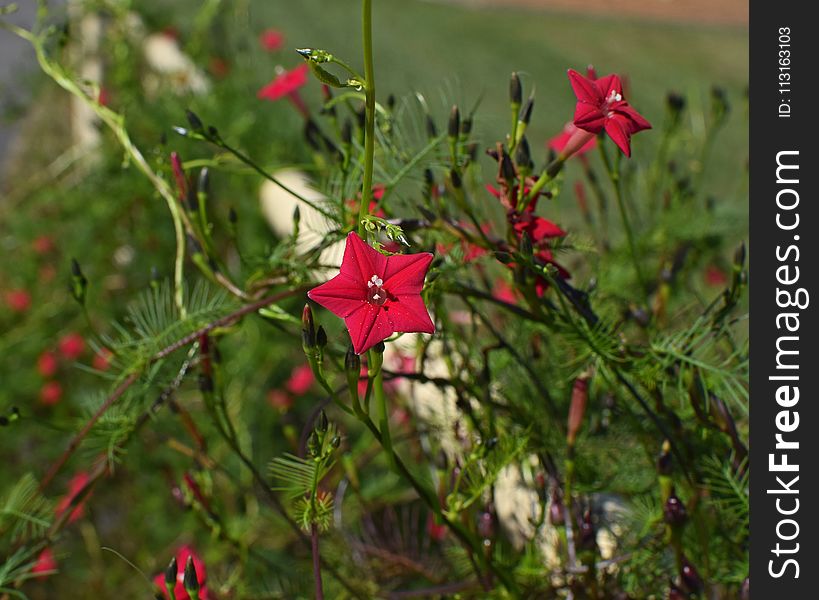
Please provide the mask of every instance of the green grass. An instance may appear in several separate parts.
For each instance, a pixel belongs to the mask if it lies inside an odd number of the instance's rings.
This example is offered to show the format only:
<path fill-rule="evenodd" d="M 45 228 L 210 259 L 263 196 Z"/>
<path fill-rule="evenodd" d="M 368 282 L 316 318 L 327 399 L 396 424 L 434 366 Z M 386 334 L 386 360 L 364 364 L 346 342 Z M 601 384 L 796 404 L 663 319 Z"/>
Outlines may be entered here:
<path fill-rule="evenodd" d="M 591 62 L 601 74 L 613 72 L 628 76 L 631 84 L 630 101 L 658 128 L 662 123 L 665 94 L 671 90 L 687 94 L 692 105 L 691 117 L 698 120 L 707 106 L 709 88 L 716 83 L 726 89 L 735 109 L 713 153 L 714 163 L 736 165 L 737 155 L 747 151 L 747 127 L 743 94 L 748 81 L 748 37 L 746 29 L 714 28 L 593 18 L 507 8 L 478 9 L 408 0 L 379 0 L 374 7 L 376 70 L 378 94 L 382 101 L 390 91 L 400 96 L 418 90 L 424 93 L 441 128 L 450 103 L 456 101 L 467 108 L 483 93 L 477 121 L 481 137 L 489 144 L 504 134 L 508 123 L 507 84 L 511 70 L 524 73 L 525 93 L 536 87 L 536 106 L 529 141 L 542 157 L 542 141 L 553 135 L 572 114 L 575 100 L 565 75 L 567 67 L 581 70 Z M 254 2 L 246 16 L 253 31 L 273 26 L 285 32 L 288 47 L 321 47 L 345 58 L 352 66 L 360 65 L 360 3 L 355 0 L 302 0 L 298 2 Z M 650 153 L 659 135 L 643 134 L 635 140 L 635 154 Z M 259 72 L 273 69 L 259 54 Z M 718 191 L 728 191 L 728 184 L 717 177 Z M 299 62 L 294 53 L 292 63 Z"/>

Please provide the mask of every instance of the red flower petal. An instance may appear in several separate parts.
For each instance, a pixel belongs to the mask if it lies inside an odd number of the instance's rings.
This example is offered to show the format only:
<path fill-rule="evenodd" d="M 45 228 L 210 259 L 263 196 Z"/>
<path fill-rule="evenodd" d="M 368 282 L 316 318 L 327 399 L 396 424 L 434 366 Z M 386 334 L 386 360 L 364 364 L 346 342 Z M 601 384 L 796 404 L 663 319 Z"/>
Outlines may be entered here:
<path fill-rule="evenodd" d="M 340 273 L 350 277 L 364 287 L 374 274 L 383 279 L 388 259 L 367 244 L 355 233 L 351 232 L 347 238 L 344 255 L 341 263 Z"/>
<path fill-rule="evenodd" d="M 307 295 L 312 300 L 323 306 L 339 317 L 345 318 L 366 303 L 367 294 L 366 289 L 361 282 L 345 274 L 340 274 L 332 279 L 309 291 Z"/>
<path fill-rule="evenodd" d="M 579 102 L 576 107 L 573 124 L 578 128 L 591 133 L 598 133 L 603 130 L 606 121 L 606 117 L 597 106 L 592 105 Z"/>
<path fill-rule="evenodd" d="M 610 98 L 612 94 L 623 96 L 623 90 L 620 78 L 615 74 L 611 74 L 593 81 L 603 98 L 604 99 Z"/>
<path fill-rule="evenodd" d="M 435 329 L 425 305 L 420 295 L 399 295 L 396 301 L 388 301 L 388 309 L 383 312 L 387 313 L 390 321 L 392 330 L 396 332 L 409 332 L 434 333 Z"/>
<path fill-rule="evenodd" d="M 605 128 L 606 132 L 627 157 L 630 157 L 630 132 L 628 128 L 628 122 L 623 116 L 615 115 L 606 122 Z"/>
<path fill-rule="evenodd" d="M 258 98 L 270 100 L 277 100 L 294 92 L 306 84 L 308 80 L 307 73 L 309 67 L 305 62 L 289 71 L 284 71 L 277 76 L 274 80 L 259 90 L 257 94 Z"/>
<path fill-rule="evenodd" d="M 360 308 L 345 318 L 345 324 L 349 330 L 355 354 L 361 354 L 376 344 L 390 336 L 394 331 L 386 312 L 382 308 L 366 302 Z"/>
<path fill-rule="evenodd" d="M 574 92 L 579 102 L 586 102 L 594 105 L 598 105 L 602 103 L 604 99 L 598 86 L 595 82 L 588 79 L 573 69 L 568 69 L 568 76 Z"/>
<path fill-rule="evenodd" d="M 433 259 L 433 255 L 429 253 L 418 253 L 407 255 L 396 255 L 389 257 L 383 276 L 384 286 L 394 296 L 410 294 L 419 294 L 422 290 L 426 273 Z"/>

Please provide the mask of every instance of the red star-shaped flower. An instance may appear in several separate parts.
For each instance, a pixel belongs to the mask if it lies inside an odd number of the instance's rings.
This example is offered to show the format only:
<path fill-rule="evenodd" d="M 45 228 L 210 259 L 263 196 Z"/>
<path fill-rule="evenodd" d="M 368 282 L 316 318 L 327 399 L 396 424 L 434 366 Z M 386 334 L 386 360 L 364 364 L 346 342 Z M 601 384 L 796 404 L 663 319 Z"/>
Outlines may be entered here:
<path fill-rule="evenodd" d="M 425 276 L 433 257 L 431 253 L 421 253 L 386 257 L 368 245 L 356 233 L 349 233 L 339 275 L 308 292 L 308 297 L 343 319 L 349 331 L 355 352 L 359 355 L 396 332 L 413 332 L 434 333 L 434 327 L 420 294 L 423 288 Z"/>
<path fill-rule="evenodd" d="M 259 90 L 257 94 L 258 98 L 274 101 L 284 97 L 289 96 L 305 85 L 308 79 L 307 74 L 309 68 L 307 63 L 303 63 L 289 71 L 285 70 L 280 70 L 274 80 L 269 83 Z"/>
<path fill-rule="evenodd" d="M 569 69 L 568 76 L 577 99 L 577 103 L 573 122 L 576 127 L 585 131 L 596 134 L 604 130 L 626 156 L 630 156 L 630 138 L 634 133 L 651 128 L 650 123 L 645 119 L 624 100 L 621 79 L 613 74 L 594 80 L 585 77 L 576 71 Z"/>

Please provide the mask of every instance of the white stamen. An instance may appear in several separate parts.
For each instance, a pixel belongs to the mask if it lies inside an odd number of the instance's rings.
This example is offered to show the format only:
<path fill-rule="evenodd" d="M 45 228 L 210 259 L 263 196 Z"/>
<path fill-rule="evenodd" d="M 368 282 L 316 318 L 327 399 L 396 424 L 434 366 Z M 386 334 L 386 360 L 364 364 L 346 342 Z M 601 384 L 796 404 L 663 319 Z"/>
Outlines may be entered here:
<path fill-rule="evenodd" d="M 373 298 L 376 300 L 380 299 L 380 295 L 379 294 L 375 294 L 374 293 Z"/>

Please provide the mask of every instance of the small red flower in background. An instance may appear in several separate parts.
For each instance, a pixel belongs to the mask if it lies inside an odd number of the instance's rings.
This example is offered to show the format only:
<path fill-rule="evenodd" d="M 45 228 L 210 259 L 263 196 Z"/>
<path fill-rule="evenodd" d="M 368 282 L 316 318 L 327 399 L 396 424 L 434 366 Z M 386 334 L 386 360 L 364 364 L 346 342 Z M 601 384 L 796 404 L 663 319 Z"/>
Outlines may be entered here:
<path fill-rule="evenodd" d="M 55 516 L 58 520 L 69 508 L 76 497 L 85 488 L 89 481 L 89 477 L 88 473 L 84 471 L 80 471 L 72 477 L 68 485 L 68 491 L 58 502 L 55 508 Z M 87 495 L 72 511 L 68 519 L 68 523 L 72 523 L 81 518 L 85 512 L 84 504 L 88 497 Z"/>
<path fill-rule="evenodd" d="M 6 291 L 5 298 L 6 303 L 12 311 L 20 313 L 27 311 L 31 305 L 31 295 L 26 290 L 20 289 L 15 290 Z"/>
<path fill-rule="evenodd" d="M 260 89 L 257 94 L 257 98 L 274 101 L 286 97 L 292 102 L 303 116 L 307 117 L 309 113 L 303 101 L 297 91 L 306 84 L 308 80 L 308 67 L 307 63 L 303 63 L 289 71 L 277 66 L 277 75 L 275 79 Z"/>
<path fill-rule="evenodd" d="M 436 524 L 433 515 L 429 513 L 427 521 L 427 532 L 430 538 L 435 541 L 439 542 L 443 540 L 446 536 L 447 532 L 447 527 L 442 524 Z"/>
<path fill-rule="evenodd" d="M 516 304 L 518 298 L 513 288 L 509 285 L 505 279 L 499 278 L 495 281 L 493 289 L 493 297 L 501 301 L 511 304 Z"/>
<path fill-rule="evenodd" d="M 51 549 L 47 547 L 41 551 L 37 558 L 35 565 L 31 570 L 31 574 L 35 574 L 39 577 L 44 577 L 54 573 L 57 569 L 57 562 Z"/>
<path fill-rule="evenodd" d="M 291 375 L 286 384 L 286 388 L 290 393 L 298 396 L 306 393 L 312 386 L 315 380 L 313 372 L 309 364 L 305 364 L 295 367 L 291 373 Z"/>
<path fill-rule="evenodd" d="M 566 148 L 574 135 L 578 132 L 578 128 L 571 122 L 567 122 L 560 133 L 547 141 L 547 147 L 558 153 L 563 152 Z M 596 138 L 592 136 L 581 147 L 572 153 L 575 155 L 582 155 L 594 149 L 597 143 Z"/>
<path fill-rule="evenodd" d="M 54 352 L 50 351 L 45 351 L 38 357 L 37 364 L 37 369 L 40 375 L 46 378 L 52 377 L 56 374 L 58 366 L 58 361 Z"/>
<path fill-rule="evenodd" d="M 434 333 L 435 329 L 420 294 L 423 288 L 425 276 L 433 257 L 431 253 L 385 256 L 368 245 L 356 233 L 349 233 L 339 274 L 332 279 L 308 292 L 308 297 L 343 319 L 349 331 L 355 353 L 360 354 L 396 332 L 413 332 Z"/>
<path fill-rule="evenodd" d="M 99 371 L 105 371 L 110 368 L 111 360 L 113 357 L 113 353 L 107 348 L 102 348 L 93 356 L 92 363 L 93 368 Z"/>
<path fill-rule="evenodd" d="M 576 127 L 589 133 L 596 134 L 605 131 L 626 156 L 630 156 L 630 137 L 637 132 L 651 128 L 651 124 L 627 103 L 623 96 L 622 82 L 618 76 L 613 74 L 594 80 L 585 77 L 576 71 L 569 69 L 568 76 L 577 99 L 577 103 L 573 122 Z"/>
<path fill-rule="evenodd" d="M 267 398 L 270 405 L 274 408 L 282 412 L 285 412 L 291 408 L 294 402 L 294 398 L 284 390 L 274 389 L 268 392 Z"/>
<path fill-rule="evenodd" d="M 199 595 L 200 600 L 207 600 L 208 594 L 206 584 L 206 571 L 204 563 L 195 552 L 191 546 L 187 545 L 183 545 L 178 550 L 176 556 L 178 568 L 176 584 L 174 588 L 174 594 L 177 600 L 191 600 L 184 586 L 184 570 L 187 563 L 188 557 L 192 557 L 197 576 L 197 580 L 200 586 Z M 168 598 L 165 582 L 164 574 L 161 573 L 155 576 L 153 580 L 155 584 L 161 591 L 164 598 Z"/>
<path fill-rule="evenodd" d="M 46 405 L 53 405 L 59 402 L 62 396 L 62 387 L 57 381 L 49 381 L 43 385 L 40 391 L 40 401 Z"/>
<path fill-rule="evenodd" d="M 225 58 L 217 56 L 211 56 L 208 62 L 208 71 L 215 77 L 221 79 L 225 77 L 230 73 L 231 67 L 229 62 Z"/>
<path fill-rule="evenodd" d="M 85 342 L 83 338 L 80 334 L 72 332 L 63 336 L 58 343 L 59 350 L 63 357 L 69 360 L 75 360 L 82 354 L 85 348 Z"/>
<path fill-rule="evenodd" d="M 718 287 L 724 287 L 728 282 L 728 277 L 722 269 L 712 263 L 705 269 L 705 281 L 709 286 Z"/>
<path fill-rule="evenodd" d="M 46 254 L 54 250 L 55 246 L 53 241 L 51 237 L 46 235 L 40 235 L 32 241 L 32 247 L 35 252 L 40 255 Z"/>
<path fill-rule="evenodd" d="M 280 31 L 273 29 L 266 29 L 259 35 L 259 42 L 262 48 L 267 51 L 270 52 L 276 51 L 282 48 L 284 41 L 284 35 Z"/>

